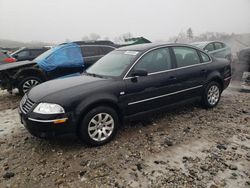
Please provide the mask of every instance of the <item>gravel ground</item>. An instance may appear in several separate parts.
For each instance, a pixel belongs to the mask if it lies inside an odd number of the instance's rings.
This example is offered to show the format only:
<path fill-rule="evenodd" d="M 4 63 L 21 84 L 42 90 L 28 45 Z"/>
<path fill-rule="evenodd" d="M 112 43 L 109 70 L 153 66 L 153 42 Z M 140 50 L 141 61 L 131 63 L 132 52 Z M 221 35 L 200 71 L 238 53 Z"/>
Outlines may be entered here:
<path fill-rule="evenodd" d="M 239 92 L 232 86 L 223 93 L 220 103 L 216 108 L 209 110 L 202 109 L 197 105 L 182 107 L 170 112 L 156 115 L 150 119 L 139 122 L 127 123 L 120 130 L 114 141 L 101 147 L 90 148 L 80 143 L 75 137 L 62 137 L 51 140 L 41 140 L 33 137 L 21 126 L 17 112 L 17 106 L 20 98 L 2 91 L 0 93 L 0 176 L 0 187 L 208 187 L 212 188 L 221 187 L 250 187 L 250 93 Z"/>

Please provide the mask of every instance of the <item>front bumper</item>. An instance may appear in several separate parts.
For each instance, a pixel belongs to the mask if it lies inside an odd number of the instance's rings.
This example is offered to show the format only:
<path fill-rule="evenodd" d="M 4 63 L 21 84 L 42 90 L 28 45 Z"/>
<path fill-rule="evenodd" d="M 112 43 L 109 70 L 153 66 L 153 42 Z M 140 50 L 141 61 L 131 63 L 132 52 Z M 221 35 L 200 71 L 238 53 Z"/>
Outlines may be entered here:
<path fill-rule="evenodd" d="M 37 137 L 50 137 L 65 134 L 71 134 L 76 132 L 76 127 L 74 121 L 72 121 L 72 118 L 70 114 L 65 114 L 60 116 L 56 115 L 57 116 L 50 115 L 36 114 L 32 116 L 32 112 L 28 115 L 22 112 L 20 108 L 19 109 L 19 113 L 21 122 L 29 132 L 33 135 Z"/>

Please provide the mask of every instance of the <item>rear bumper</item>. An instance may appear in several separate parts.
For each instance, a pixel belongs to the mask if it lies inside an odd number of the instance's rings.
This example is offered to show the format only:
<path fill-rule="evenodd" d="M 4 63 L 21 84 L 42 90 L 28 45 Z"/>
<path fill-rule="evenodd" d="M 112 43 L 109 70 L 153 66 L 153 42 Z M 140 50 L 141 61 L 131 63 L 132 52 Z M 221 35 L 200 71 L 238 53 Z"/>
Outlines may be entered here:
<path fill-rule="evenodd" d="M 231 75 L 230 77 L 224 78 L 223 90 L 227 88 L 229 85 L 231 81 Z"/>

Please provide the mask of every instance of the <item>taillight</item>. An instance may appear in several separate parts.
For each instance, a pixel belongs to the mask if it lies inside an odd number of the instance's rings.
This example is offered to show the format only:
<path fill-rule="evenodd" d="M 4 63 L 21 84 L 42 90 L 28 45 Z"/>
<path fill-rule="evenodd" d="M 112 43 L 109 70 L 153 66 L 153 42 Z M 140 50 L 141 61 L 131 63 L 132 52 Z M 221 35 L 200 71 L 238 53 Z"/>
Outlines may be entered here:
<path fill-rule="evenodd" d="M 9 63 L 16 62 L 16 59 L 11 57 L 7 57 L 9 58 L 6 58 L 2 61 Z"/>

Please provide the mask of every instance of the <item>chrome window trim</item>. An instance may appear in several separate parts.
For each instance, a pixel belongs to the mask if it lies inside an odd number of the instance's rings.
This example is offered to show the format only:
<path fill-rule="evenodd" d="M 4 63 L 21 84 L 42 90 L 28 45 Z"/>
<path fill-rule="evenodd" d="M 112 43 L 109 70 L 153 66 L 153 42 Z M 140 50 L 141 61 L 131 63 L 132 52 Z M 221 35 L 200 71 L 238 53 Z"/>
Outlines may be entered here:
<path fill-rule="evenodd" d="M 48 123 L 60 120 L 66 120 L 69 118 L 65 118 L 50 120 L 41 120 L 30 118 L 28 118 L 29 120 L 42 123 Z"/>
<path fill-rule="evenodd" d="M 201 62 L 198 64 L 191 65 L 177 68 L 167 70 L 163 71 L 161 71 L 150 73 L 147 75 L 151 75 L 163 73 L 167 72 L 181 69 L 188 68 L 195 66 L 198 66 L 210 63 L 212 63 L 212 59 L 209 54 L 204 52 L 197 48 L 192 46 L 192 47 L 184 45 L 162 45 L 164 46 L 159 46 L 148 50 L 141 55 L 133 64 L 126 73 L 124 77 L 123 76 L 123 80 L 130 79 L 134 77 L 127 77 L 127 76 L 132 69 L 138 62 L 143 56 L 152 51 L 155 50 L 162 48 L 173 47 L 186 47 L 194 49 L 199 51 L 207 55 L 210 59 L 210 61 L 206 62 Z"/>
<path fill-rule="evenodd" d="M 210 63 L 213 61 L 208 61 L 210 62 L 207 62 L 199 64 L 191 65 L 183 67 L 171 69 L 163 71 L 160 71 L 147 74 L 149 75 L 153 75 L 162 73 L 169 72 L 181 69 L 193 67 L 206 64 Z M 124 79 L 124 80 L 133 78 L 135 77 L 127 77 L 125 78 Z"/>
<path fill-rule="evenodd" d="M 165 97 L 173 95 L 187 91 L 203 87 L 203 85 L 199 85 L 194 87 L 193 87 L 182 90 L 181 90 L 174 92 L 162 95 L 161 95 L 154 97 L 149 98 L 137 101 L 129 103 L 128 104 L 129 106 L 132 105 L 148 101 L 156 99 Z"/>
<path fill-rule="evenodd" d="M 83 58 L 92 58 L 99 57 L 103 57 L 105 55 L 98 55 L 94 56 L 88 56 Z"/>
<path fill-rule="evenodd" d="M 87 46 L 90 47 L 88 46 L 101 47 L 109 47 L 115 49 L 117 49 L 115 47 L 107 45 L 100 45 L 96 44 L 90 45 L 92 44 L 85 44 L 87 45 L 83 44 L 78 46 L 83 47 Z"/>

